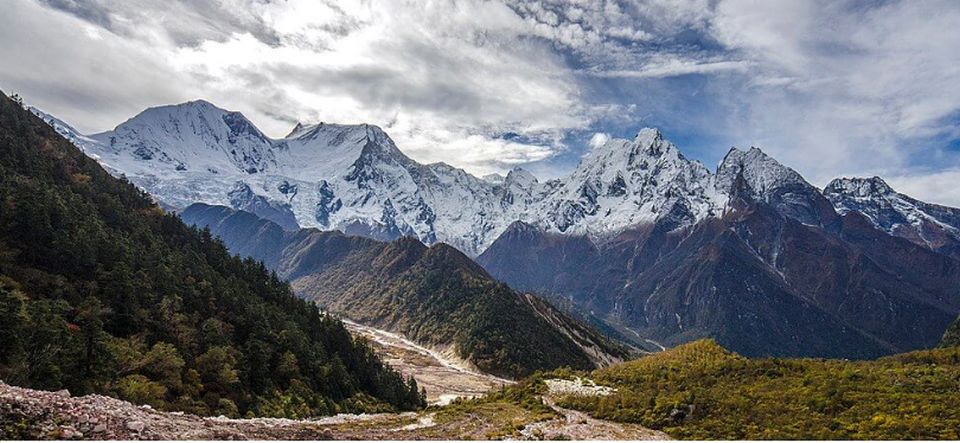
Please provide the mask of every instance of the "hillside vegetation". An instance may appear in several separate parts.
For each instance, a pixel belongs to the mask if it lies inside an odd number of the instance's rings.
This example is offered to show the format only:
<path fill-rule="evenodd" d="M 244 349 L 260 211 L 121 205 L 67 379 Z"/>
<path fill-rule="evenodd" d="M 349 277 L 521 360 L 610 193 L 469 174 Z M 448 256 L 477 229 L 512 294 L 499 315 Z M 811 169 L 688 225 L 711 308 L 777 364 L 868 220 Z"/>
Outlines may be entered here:
<path fill-rule="evenodd" d="M 589 375 L 598 383 L 617 388 L 618 392 L 606 397 L 563 397 L 558 403 L 563 406 L 584 411 L 598 418 L 635 423 L 664 431 L 678 439 L 957 439 L 960 428 L 960 347 L 914 352 L 868 361 L 763 358 L 748 359 L 729 352 L 710 340 L 701 340 L 630 362 L 595 371 Z"/>
<path fill-rule="evenodd" d="M 16 385 L 46 390 L 67 389 L 76 394 L 103 393 L 159 408 L 205 414 L 301 417 L 347 411 L 413 409 L 425 403 L 413 379 L 408 380 L 382 363 L 364 343 L 355 342 L 339 321 L 319 314 L 315 306 L 294 296 L 286 283 L 253 260 L 234 257 L 208 232 L 188 227 L 174 215 L 164 213 L 146 195 L 127 182 L 112 177 L 42 121 L 5 96 L 0 99 L 0 337 L 0 379 Z"/>
<path fill-rule="evenodd" d="M 627 358 L 627 350 L 588 327 L 560 312 L 539 298 L 520 293 L 493 279 L 478 265 L 453 247 L 441 243 L 428 247 L 412 237 L 386 242 L 311 229 L 284 232 L 278 225 L 245 212 L 217 206 L 193 204 L 180 215 L 186 222 L 208 227 L 236 252 L 261 260 L 291 282 L 298 295 L 315 301 L 325 309 L 366 325 L 401 333 L 423 345 L 452 352 L 485 372 L 506 377 L 522 377 L 538 370 L 549 370 L 564 367 L 591 369 Z"/>

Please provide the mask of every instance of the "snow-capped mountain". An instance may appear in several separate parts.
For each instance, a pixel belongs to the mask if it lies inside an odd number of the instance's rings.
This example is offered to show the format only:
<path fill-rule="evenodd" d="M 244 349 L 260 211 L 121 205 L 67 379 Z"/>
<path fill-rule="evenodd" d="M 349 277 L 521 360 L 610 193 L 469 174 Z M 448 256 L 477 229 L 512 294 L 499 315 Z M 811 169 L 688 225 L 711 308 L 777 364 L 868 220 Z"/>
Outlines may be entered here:
<path fill-rule="evenodd" d="M 223 110 L 203 100 L 148 109 L 107 132 L 85 137 L 58 120 L 51 120 L 111 172 L 126 177 L 166 205 L 181 209 L 195 202 L 224 205 L 257 213 L 289 229 L 298 226 L 338 229 L 348 233 L 386 239 L 410 235 L 430 244 L 443 241 L 474 255 L 508 224 L 503 200 L 510 200 L 510 191 L 531 178 L 514 175 L 501 186 L 475 177 L 444 163 L 421 165 L 403 154 L 380 128 L 371 125 L 299 124 L 285 139 L 269 139 L 240 113 Z"/>
<path fill-rule="evenodd" d="M 642 128 L 633 140 L 613 139 L 589 152 L 570 175 L 544 182 L 519 167 L 506 174 L 479 178 L 444 163 L 423 165 L 406 156 L 382 129 L 371 125 L 297 124 L 285 138 L 269 139 L 240 113 L 224 110 L 200 100 L 181 104 L 150 108 L 105 133 L 85 136 L 51 116 L 35 111 L 115 174 L 122 174 L 166 205 L 181 209 L 198 202 L 227 206 L 252 212 L 288 228 L 313 227 L 386 240 L 411 235 L 428 244 L 446 242 L 474 257 L 481 253 L 515 221 L 522 221 L 548 232 L 607 238 L 635 225 L 666 221 L 671 228 L 693 225 L 701 220 L 722 215 L 739 179 L 750 197 L 770 204 L 807 225 L 831 226 L 837 219 L 824 195 L 795 172 L 755 148 L 730 151 L 714 173 L 699 162 L 688 159 L 656 129 Z"/>
<path fill-rule="evenodd" d="M 834 228 L 839 221 L 831 206 L 818 189 L 809 183 L 796 171 L 779 163 L 756 147 L 752 147 L 746 151 L 732 148 L 718 166 L 716 177 L 718 188 L 729 193 L 740 193 L 740 196 L 763 202 L 772 206 L 779 212 L 808 225 Z M 736 189 L 738 179 L 743 181 L 743 189 Z"/>
<path fill-rule="evenodd" d="M 164 106 L 148 109 L 118 126 L 115 130 L 90 136 L 101 144 L 103 159 L 114 158 L 127 174 L 156 171 L 158 166 L 164 169 L 172 167 L 175 171 L 198 171 L 216 174 L 233 172 L 239 170 L 250 174 L 272 170 L 276 165 L 271 141 L 240 113 L 224 111 L 203 100 L 198 100 L 179 105 Z"/>
<path fill-rule="evenodd" d="M 822 191 L 757 148 L 730 150 L 715 171 L 686 157 L 656 129 L 644 128 L 632 139 L 615 139 L 593 149 L 568 176 L 543 181 L 519 167 L 502 176 L 476 177 L 444 163 L 424 165 L 406 156 L 382 129 L 370 125 L 298 124 L 286 138 L 267 138 L 241 115 L 201 101 L 150 109 L 106 133 L 83 137 L 58 120 L 46 119 L 115 174 L 123 174 L 165 204 L 181 210 L 194 203 L 228 206 L 254 213 L 286 228 L 311 227 L 382 239 L 413 236 L 428 244 L 444 242 L 478 259 L 490 275 L 517 288 L 549 294 L 643 342 L 670 345 L 712 336 L 736 351 L 752 355 L 792 355 L 862 358 L 920 348 L 935 343 L 960 310 L 959 210 L 923 203 L 893 191 L 879 180 L 842 179 Z"/>
<path fill-rule="evenodd" d="M 664 140 L 659 130 L 646 128 L 641 130 L 633 141 L 613 139 L 589 153 L 570 176 L 546 183 L 540 193 L 546 196 L 523 221 L 532 223 L 548 230 L 567 233 L 601 235 L 614 233 L 627 227 L 668 217 L 675 219 L 678 224 L 689 224 L 717 213 L 727 198 L 716 188 L 714 179 L 709 170 L 698 162 L 686 159 L 673 144 Z M 532 216 L 543 214 L 540 220 Z"/>
<path fill-rule="evenodd" d="M 897 192 L 878 176 L 870 178 L 841 178 L 833 180 L 824 190 L 824 194 L 833 204 L 839 213 L 844 214 L 855 211 L 863 214 L 877 227 L 893 235 L 899 236 L 926 247 L 960 257 L 960 209 L 947 207 L 923 202 Z"/>

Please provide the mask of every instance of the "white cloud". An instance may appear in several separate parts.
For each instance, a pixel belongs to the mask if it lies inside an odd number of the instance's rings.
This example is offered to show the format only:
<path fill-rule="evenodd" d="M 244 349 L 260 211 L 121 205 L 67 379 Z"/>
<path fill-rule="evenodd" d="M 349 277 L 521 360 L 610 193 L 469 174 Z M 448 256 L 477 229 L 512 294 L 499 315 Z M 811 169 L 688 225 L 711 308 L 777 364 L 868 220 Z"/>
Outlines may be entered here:
<path fill-rule="evenodd" d="M 946 1 L 915 2 L 905 1 L 867 5 L 850 2 L 776 2 L 729 0 L 719 3 L 715 16 L 709 19 L 708 30 L 731 52 L 750 62 L 749 83 L 732 89 L 726 99 L 743 114 L 729 125 L 729 137 L 761 146 L 814 181 L 821 184 L 836 176 L 881 173 L 920 177 L 926 174 L 936 157 L 936 141 L 955 135 L 960 127 L 954 115 L 960 110 L 960 68 L 956 61 L 960 50 L 960 4 Z M 953 199 L 942 186 L 920 194 L 935 200 Z M 935 184 L 932 180 L 918 179 L 914 183 Z M 950 167 L 951 163 L 933 166 L 937 168 Z"/>
<path fill-rule="evenodd" d="M 598 132 L 593 134 L 589 140 L 588 144 L 592 149 L 596 149 L 602 146 L 608 142 L 611 138 L 609 134 L 605 133 Z"/>
<path fill-rule="evenodd" d="M 924 201 L 960 208 L 960 168 L 953 168 L 941 171 L 925 173 L 921 172 L 908 175 L 897 175 L 885 177 L 885 179 L 896 191 Z"/>
<path fill-rule="evenodd" d="M 92 84 L 84 88 L 111 96 L 103 91 L 116 88 L 129 95 L 142 94 L 155 105 L 202 97 L 229 109 L 241 110 L 272 136 L 286 134 L 295 120 L 314 121 L 367 122 L 384 126 L 406 152 L 421 161 L 446 161 L 478 172 L 544 159 L 565 148 L 561 141 L 567 131 L 585 129 L 595 117 L 594 111 L 583 102 L 575 75 L 546 41 L 527 39 L 534 32 L 528 23 L 503 4 L 476 0 L 451 3 L 431 2 L 415 5 L 392 1 L 322 3 L 303 1 L 233 5 L 251 12 L 231 15 L 230 27 L 211 22 L 203 9 L 182 14 L 182 23 L 149 17 L 158 6 L 149 0 L 141 13 L 127 2 L 97 2 L 102 34 L 129 47 L 128 53 L 116 54 L 90 39 L 78 42 L 64 35 L 49 44 L 61 45 L 57 52 L 86 54 L 73 61 L 81 66 L 124 64 L 119 58 L 150 61 L 144 67 L 158 65 L 140 81 L 144 86 L 128 87 L 87 71 L 81 80 Z M 45 29 L 48 22 L 59 21 L 64 34 L 92 27 L 77 18 L 22 1 L 18 14 L 34 20 L 34 29 Z M 36 104 L 76 124 L 80 129 L 108 129 L 101 118 L 93 119 L 55 103 L 36 100 Z M 51 72 L 40 84 L 21 88 L 29 101 L 53 84 L 71 84 L 76 70 L 64 69 Z M 117 123 L 134 113 L 125 106 L 114 112 L 98 112 Z M 15 68 L 0 71 L 0 81 L 33 74 Z M 523 142 L 504 140 L 503 134 L 517 134 Z M 40 45 L 57 37 L 39 36 Z M 119 75 L 137 74 L 139 70 L 124 70 Z M 173 9 L 180 12 L 185 4 L 175 3 Z"/>
<path fill-rule="evenodd" d="M 140 0 L 10 0 L 0 19 L 0 57 L 17 62 L 0 65 L 0 87 L 26 96 L 27 100 L 88 131 L 107 129 L 145 107 L 202 97 L 245 114 L 272 135 L 284 135 L 295 121 L 368 122 L 384 126 L 406 152 L 420 161 L 443 161 L 480 173 L 532 161 L 547 169 L 544 160 L 579 158 L 579 151 L 566 156 L 568 135 L 627 132 L 653 122 L 664 122 L 686 140 L 708 139 L 717 146 L 695 146 L 691 149 L 718 158 L 731 145 L 758 145 L 820 185 L 837 175 L 889 174 L 937 190 L 922 194 L 931 199 L 953 199 L 931 176 L 956 169 L 956 156 L 944 154 L 937 141 L 960 136 L 960 63 L 960 5 L 948 0 L 878 2 L 832 1 L 773 2 L 752 0 L 514 0 L 404 1 L 226 0 L 219 2 Z"/>
<path fill-rule="evenodd" d="M 716 62 L 689 60 L 674 58 L 670 58 L 659 62 L 647 65 L 637 70 L 609 70 L 587 71 L 587 74 L 598 77 L 617 78 L 655 78 L 670 77 L 693 74 L 708 74 L 724 72 L 743 72 L 750 68 L 751 63 L 742 61 L 716 61 Z"/>
<path fill-rule="evenodd" d="M 189 99 L 190 89 L 181 89 L 186 79 L 165 63 L 162 51 L 146 51 L 141 43 L 121 37 L 67 14 L 53 12 L 31 2 L 17 0 L 5 2 L 0 17 L 0 60 L 0 87 L 7 93 L 20 93 L 32 104 L 56 113 L 60 118 L 76 124 L 79 129 L 88 131 L 106 129 L 148 106 Z"/>

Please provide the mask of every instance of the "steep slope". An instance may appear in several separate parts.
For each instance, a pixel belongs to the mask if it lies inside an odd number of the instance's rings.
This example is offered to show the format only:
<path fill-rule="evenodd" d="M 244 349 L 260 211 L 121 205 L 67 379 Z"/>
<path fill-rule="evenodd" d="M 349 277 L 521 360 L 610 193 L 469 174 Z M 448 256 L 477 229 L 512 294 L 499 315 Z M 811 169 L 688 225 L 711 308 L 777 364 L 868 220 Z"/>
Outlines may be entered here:
<path fill-rule="evenodd" d="M 310 229 L 287 233 L 273 223 L 243 212 L 222 207 L 194 204 L 180 215 L 186 222 L 209 227 L 237 252 L 261 260 L 289 281 L 300 296 L 316 301 L 327 310 L 344 315 L 357 322 L 405 334 L 418 342 L 461 358 L 490 373 L 512 377 L 528 374 L 536 370 L 565 366 L 589 368 L 621 360 L 626 353 L 595 332 L 557 311 L 536 297 L 518 293 L 503 284 L 494 282 L 485 271 L 456 249 L 444 244 L 428 247 L 411 237 L 387 242 Z"/>
<path fill-rule="evenodd" d="M 960 259 L 960 209 L 952 208 L 926 203 L 896 192 L 879 177 L 870 178 L 842 178 L 833 180 L 824 190 L 824 194 L 833 204 L 841 214 L 858 212 L 866 216 L 873 225 L 894 236 L 902 237 L 915 243 L 952 257 Z"/>
<path fill-rule="evenodd" d="M 114 178 L 35 116 L 5 97 L 0 98 L 0 307 L 0 378 L 7 382 L 40 389 L 67 389 L 75 393 L 105 393 L 158 408 L 233 416 L 247 414 L 294 417 L 382 409 L 413 409 L 424 404 L 414 382 L 385 366 L 364 343 L 355 342 L 340 322 L 318 313 L 316 307 L 293 296 L 288 285 L 254 261 L 231 257 L 222 243 L 161 211 L 145 194 L 127 182 Z"/>

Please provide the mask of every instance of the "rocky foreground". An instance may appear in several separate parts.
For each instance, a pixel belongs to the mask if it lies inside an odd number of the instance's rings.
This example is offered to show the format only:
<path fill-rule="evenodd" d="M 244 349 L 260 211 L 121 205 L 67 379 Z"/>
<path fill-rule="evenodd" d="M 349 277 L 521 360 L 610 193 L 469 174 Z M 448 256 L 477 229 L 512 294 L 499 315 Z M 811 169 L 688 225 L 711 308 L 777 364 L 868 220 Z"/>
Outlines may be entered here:
<path fill-rule="evenodd" d="M 455 439 L 549 439 L 652 440 L 669 438 L 664 434 L 640 427 L 592 419 L 584 414 L 554 406 L 550 398 L 543 399 L 558 412 L 556 417 L 542 420 L 508 404 L 492 404 L 468 410 L 453 408 L 432 408 L 420 413 L 341 415 L 310 420 L 295 420 L 266 418 L 244 419 L 231 419 L 223 417 L 203 417 L 175 412 L 165 412 L 100 395 L 72 396 L 66 391 L 53 392 L 32 390 L 0 383 L 0 439 L 47 439 L 138 440 L 328 440 L 351 439 L 384 440 Z"/>
<path fill-rule="evenodd" d="M 72 397 L 68 391 L 46 392 L 0 384 L 0 437 L 19 439 L 89 439 L 130 440 L 143 439 L 154 440 L 187 439 L 192 440 L 215 439 L 333 439 L 335 434 L 324 426 L 329 423 L 344 420 L 344 417 L 332 417 L 326 420 L 306 421 L 271 419 L 234 420 L 225 418 L 203 417 L 182 413 L 157 411 L 148 406 L 137 406 L 128 402 L 100 395 Z"/>

